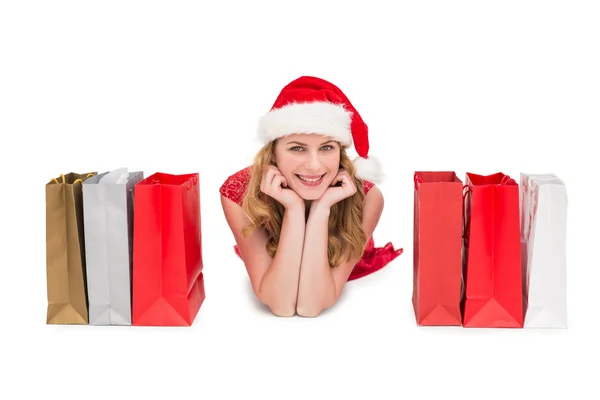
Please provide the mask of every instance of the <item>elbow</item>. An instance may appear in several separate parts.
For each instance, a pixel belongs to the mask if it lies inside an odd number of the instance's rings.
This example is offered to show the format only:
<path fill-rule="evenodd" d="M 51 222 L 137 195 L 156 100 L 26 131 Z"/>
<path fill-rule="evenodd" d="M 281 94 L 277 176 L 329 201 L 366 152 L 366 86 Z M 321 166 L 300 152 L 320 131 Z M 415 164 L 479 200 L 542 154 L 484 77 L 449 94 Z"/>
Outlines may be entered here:
<path fill-rule="evenodd" d="M 337 301 L 338 297 L 336 294 L 335 285 L 333 285 L 331 289 L 326 291 L 320 299 L 318 296 L 311 296 L 310 300 L 306 300 L 299 299 L 296 307 L 296 311 L 298 315 L 303 317 L 312 318 L 319 316 L 323 311 L 333 306 Z"/>
<path fill-rule="evenodd" d="M 270 311 L 276 316 L 281 317 L 291 317 L 295 315 L 296 309 L 295 304 L 291 303 L 291 304 L 283 299 L 271 296 L 267 296 L 258 289 L 255 293 L 260 302 L 267 306 Z"/>
<path fill-rule="evenodd" d="M 271 311 L 275 316 L 280 317 L 290 317 L 294 316 L 296 311 L 295 307 L 291 307 L 284 305 L 273 305 L 269 304 L 268 306 Z"/>
<path fill-rule="evenodd" d="M 324 309 L 324 307 L 309 306 L 303 305 L 299 305 L 296 309 L 297 314 L 302 317 L 310 318 L 314 318 L 320 315 L 321 313 Z"/>
<path fill-rule="evenodd" d="M 332 299 L 331 300 L 318 302 L 318 301 L 301 302 L 299 301 L 296 307 L 296 311 L 298 315 L 303 317 L 312 318 L 319 316 L 324 310 L 334 305 L 336 300 Z"/>

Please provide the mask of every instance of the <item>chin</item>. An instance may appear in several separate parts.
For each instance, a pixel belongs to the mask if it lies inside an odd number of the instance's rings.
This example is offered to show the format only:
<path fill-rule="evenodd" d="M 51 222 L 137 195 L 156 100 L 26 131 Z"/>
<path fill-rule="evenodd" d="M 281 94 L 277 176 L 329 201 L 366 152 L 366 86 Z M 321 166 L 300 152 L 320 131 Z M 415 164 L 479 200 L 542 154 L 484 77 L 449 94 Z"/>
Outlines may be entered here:
<path fill-rule="evenodd" d="M 313 191 L 307 193 L 306 191 L 300 190 L 296 190 L 297 194 L 304 200 L 310 201 L 314 200 L 318 200 L 323 195 L 324 191 L 317 192 Z"/>

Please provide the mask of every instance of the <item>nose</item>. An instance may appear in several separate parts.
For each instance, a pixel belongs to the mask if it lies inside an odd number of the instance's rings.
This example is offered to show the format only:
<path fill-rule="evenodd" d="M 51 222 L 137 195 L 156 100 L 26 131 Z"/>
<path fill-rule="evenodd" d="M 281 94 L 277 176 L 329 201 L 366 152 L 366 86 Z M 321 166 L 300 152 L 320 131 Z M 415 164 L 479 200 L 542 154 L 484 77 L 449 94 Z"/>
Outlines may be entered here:
<path fill-rule="evenodd" d="M 307 171 L 314 172 L 319 172 L 321 168 L 321 163 L 320 156 L 318 152 L 310 151 L 312 152 L 307 152 L 307 158 L 305 164 L 305 168 Z"/>

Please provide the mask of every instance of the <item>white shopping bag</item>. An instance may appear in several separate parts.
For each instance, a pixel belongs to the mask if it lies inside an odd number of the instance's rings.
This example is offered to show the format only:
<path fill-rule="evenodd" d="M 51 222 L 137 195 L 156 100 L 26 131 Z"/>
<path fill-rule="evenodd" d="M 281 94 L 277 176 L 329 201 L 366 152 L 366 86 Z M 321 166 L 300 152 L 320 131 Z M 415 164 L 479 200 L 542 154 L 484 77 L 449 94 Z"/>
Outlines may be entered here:
<path fill-rule="evenodd" d="M 524 328 L 567 328 L 566 259 L 567 203 L 566 187 L 563 181 L 554 174 L 531 174 L 521 173 L 520 180 L 521 226 L 521 238 L 523 253 L 524 290 L 528 303 L 524 324 Z"/>
<path fill-rule="evenodd" d="M 131 293 L 133 245 L 133 195 L 134 187 L 143 177 L 143 171 L 129 172 L 127 168 L 121 168 L 113 171 L 102 173 L 84 181 L 82 192 L 83 196 L 83 208 L 87 281 L 90 325 L 131 325 L 132 310 Z"/>

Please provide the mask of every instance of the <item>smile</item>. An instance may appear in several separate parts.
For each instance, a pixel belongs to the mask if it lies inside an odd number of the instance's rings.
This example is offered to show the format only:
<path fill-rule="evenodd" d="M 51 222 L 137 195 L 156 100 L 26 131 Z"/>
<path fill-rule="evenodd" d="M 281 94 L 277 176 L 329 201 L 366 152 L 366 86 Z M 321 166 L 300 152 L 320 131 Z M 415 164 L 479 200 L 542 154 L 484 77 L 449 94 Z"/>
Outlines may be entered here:
<path fill-rule="evenodd" d="M 322 181 L 325 174 L 321 175 L 300 175 L 296 174 L 296 176 L 304 185 L 309 186 L 318 186 Z"/>

